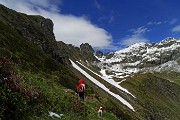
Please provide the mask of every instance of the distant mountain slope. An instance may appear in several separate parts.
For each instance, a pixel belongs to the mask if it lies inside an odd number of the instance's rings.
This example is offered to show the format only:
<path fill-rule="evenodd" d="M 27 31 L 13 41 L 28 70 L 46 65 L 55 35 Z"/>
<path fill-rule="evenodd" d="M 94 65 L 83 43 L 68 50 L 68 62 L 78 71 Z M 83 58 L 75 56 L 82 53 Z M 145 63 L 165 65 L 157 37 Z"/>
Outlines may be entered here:
<path fill-rule="evenodd" d="M 179 120 L 180 118 L 179 111 L 180 113 L 180 86 L 174 83 L 160 77 L 157 77 L 156 74 L 151 74 L 145 73 L 147 74 L 137 74 L 132 77 L 128 78 L 127 79 L 126 81 L 121 84 L 122 86 L 126 88 L 132 93 L 136 96 L 136 106 L 135 110 L 142 116 L 147 120 L 163 120 L 167 119 L 172 120 Z"/>

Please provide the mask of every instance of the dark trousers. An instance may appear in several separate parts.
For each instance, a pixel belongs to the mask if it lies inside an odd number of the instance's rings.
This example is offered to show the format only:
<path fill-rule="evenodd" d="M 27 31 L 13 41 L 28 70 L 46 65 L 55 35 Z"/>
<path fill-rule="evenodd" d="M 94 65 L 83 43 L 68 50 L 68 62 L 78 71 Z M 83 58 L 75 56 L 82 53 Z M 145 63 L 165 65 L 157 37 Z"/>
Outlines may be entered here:
<path fill-rule="evenodd" d="M 79 92 L 79 95 L 80 99 L 84 101 L 84 92 Z"/>

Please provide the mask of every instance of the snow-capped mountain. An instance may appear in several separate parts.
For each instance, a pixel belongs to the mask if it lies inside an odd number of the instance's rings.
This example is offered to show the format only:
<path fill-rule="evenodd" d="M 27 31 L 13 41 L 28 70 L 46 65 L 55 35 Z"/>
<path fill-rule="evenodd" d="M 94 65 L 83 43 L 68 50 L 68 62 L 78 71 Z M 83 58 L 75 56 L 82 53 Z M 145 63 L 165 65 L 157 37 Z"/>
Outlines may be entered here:
<path fill-rule="evenodd" d="M 125 77 L 138 72 L 150 72 L 157 71 L 159 72 L 165 70 L 169 70 L 176 71 L 180 72 L 180 52 L 179 54 L 180 48 L 180 39 L 178 38 L 167 38 L 158 43 L 137 43 L 130 46 L 124 49 L 114 52 L 113 56 L 111 52 L 112 57 L 110 59 L 105 56 L 99 57 L 95 56 L 102 62 L 98 63 L 99 68 L 106 70 L 106 73 L 113 77 L 117 78 L 121 78 L 123 74 Z"/>

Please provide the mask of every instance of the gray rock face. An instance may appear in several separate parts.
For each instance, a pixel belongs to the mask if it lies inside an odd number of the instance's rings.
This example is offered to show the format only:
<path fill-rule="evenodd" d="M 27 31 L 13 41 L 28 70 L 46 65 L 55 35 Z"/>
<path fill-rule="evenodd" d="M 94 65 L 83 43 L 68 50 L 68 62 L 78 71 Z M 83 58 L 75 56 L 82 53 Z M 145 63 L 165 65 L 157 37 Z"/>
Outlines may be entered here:
<path fill-rule="evenodd" d="M 91 62 L 96 61 L 98 61 L 94 55 L 94 51 L 92 47 L 92 46 L 87 43 L 83 43 L 85 44 L 81 44 L 80 47 L 80 53 L 81 51 L 83 61 L 86 61 L 87 60 Z"/>
<path fill-rule="evenodd" d="M 94 51 L 92 47 L 92 46 L 87 43 L 83 43 L 80 45 L 80 49 L 82 53 L 94 53 Z"/>
<path fill-rule="evenodd" d="M 103 52 L 99 51 L 97 51 L 96 50 L 95 55 L 100 58 L 103 56 Z"/>
<path fill-rule="evenodd" d="M 114 53 L 115 52 L 108 52 L 110 53 L 106 53 L 103 55 L 107 58 L 105 59 L 109 59 L 113 57 Z"/>

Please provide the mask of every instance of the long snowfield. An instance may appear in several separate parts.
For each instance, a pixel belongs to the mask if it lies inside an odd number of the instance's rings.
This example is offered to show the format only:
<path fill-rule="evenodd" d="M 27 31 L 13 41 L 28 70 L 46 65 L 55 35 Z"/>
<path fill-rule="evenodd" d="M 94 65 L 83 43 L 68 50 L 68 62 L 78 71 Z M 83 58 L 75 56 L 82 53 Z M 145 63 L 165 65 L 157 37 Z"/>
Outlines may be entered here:
<path fill-rule="evenodd" d="M 109 76 L 105 73 L 105 70 L 101 70 L 100 72 L 102 75 L 102 76 L 96 73 L 85 66 L 79 62 L 77 60 L 77 63 L 81 65 L 90 71 L 104 80 L 110 84 L 123 91 L 135 98 L 137 98 L 135 96 L 126 89 L 120 86 L 119 83 L 121 82 L 116 82 Z"/>
<path fill-rule="evenodd" d="M 132 105 L 120 96 L 119 95 L 112 92 L 105 86 L 101 83 L 86 72 L 82 69 L 75 63 L 71 60 L 70 60 L 72 64 L 73 67 L 79 71 L 84 75 L 90 80 L 105 91 L 111 95 L 116 98 L 125 105 L 132 110 L 135 111 Z"/>

